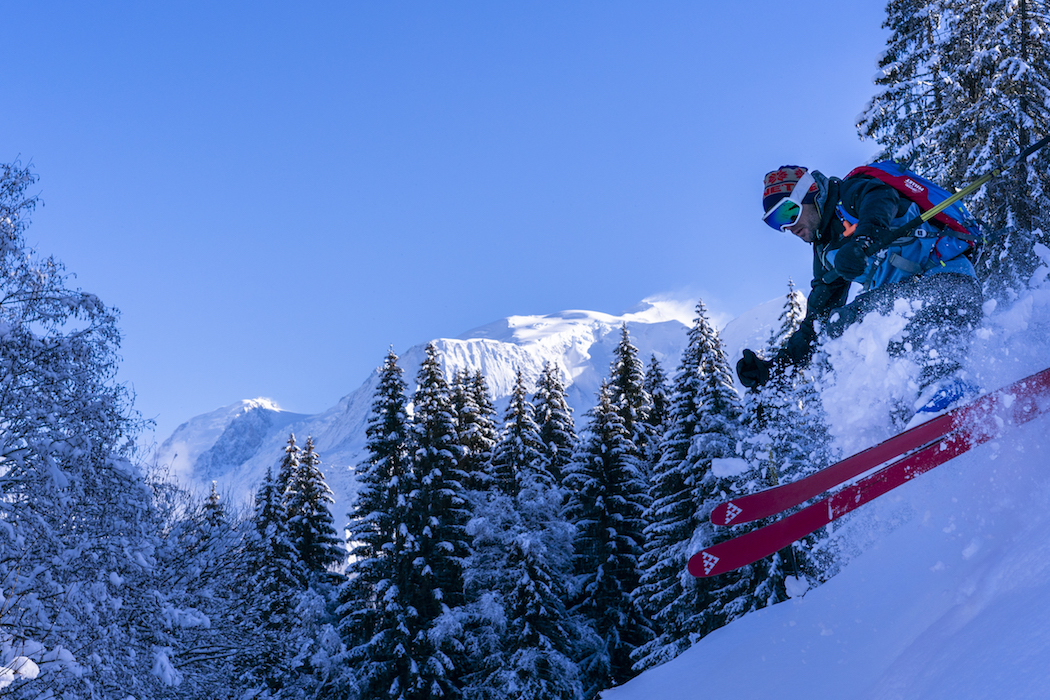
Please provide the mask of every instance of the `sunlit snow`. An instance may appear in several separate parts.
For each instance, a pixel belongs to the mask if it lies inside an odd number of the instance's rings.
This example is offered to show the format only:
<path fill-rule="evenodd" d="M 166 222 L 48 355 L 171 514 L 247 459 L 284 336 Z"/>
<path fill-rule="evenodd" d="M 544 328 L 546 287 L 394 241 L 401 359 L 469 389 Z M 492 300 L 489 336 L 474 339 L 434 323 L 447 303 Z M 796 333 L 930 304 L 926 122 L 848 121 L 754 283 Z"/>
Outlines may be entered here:
<path fill-rule="evenodd" d="M 1046 438 L 1050 417 L 1042 417 L 919 478 L 857 511 L 834 535 L 856 555 L 838 576 L 794 599 L 740 619 L 706 637 L 676 659 L 602 695 L 607 700 L 730 698 L 952 700 L 963 698 L 1050 698 L 1050 493 L 1049 449 Z M 878 350 L 877 344 L 899 332 L 901 310 L 868 321 L 830 349 L 840 377 L 825 393 L 833 432 L 840 446 L 860 447 L 885 436 L 883 393 L 907 385 L 910 369 L 897 366 Z M 983 387 L 997 387 L 1050 365 L 1050 291 L 1040 288 L 1002 310 L 992 309 L 968 359 L 967 368 Z"/>

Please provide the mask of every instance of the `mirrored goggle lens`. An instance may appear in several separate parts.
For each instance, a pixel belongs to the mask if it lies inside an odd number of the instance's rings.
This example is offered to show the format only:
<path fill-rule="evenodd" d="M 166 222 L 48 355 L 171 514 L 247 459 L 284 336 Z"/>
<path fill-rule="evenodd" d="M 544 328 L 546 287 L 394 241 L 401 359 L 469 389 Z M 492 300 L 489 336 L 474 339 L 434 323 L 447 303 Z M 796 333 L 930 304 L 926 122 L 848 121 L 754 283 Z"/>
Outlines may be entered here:
<path fill-rule="evenodd" d="M 794 225 L 797 221 L 801 212 L 801 206 L 789 198 L 784 198 L 773 207 L 763 218 L 767 225 L 777 230 L 782 230 L 786 227 Z"/>

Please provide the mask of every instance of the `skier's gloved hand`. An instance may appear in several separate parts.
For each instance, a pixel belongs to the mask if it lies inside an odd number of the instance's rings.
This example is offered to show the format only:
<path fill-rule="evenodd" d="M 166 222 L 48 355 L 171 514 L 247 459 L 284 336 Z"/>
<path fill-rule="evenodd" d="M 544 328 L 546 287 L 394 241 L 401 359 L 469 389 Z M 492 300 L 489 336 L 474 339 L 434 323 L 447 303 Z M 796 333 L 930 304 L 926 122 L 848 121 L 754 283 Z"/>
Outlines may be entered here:
<path fill-rule="evenodd" d="M 736 369 L 739 380 L 744 387 L 751 389 L 765 384 L 770 378 L 770 371 L 774 363 L 757 356 L 751 349 L 743 349 L 742 358 L 737 362 Z"/>
<path fill-rule="evenodd" d="M 871 244 L 871 240 L 864 237 L 852 237 L 835 252 L 834 263 L 835 270 L 844 278 L 851 281 L 863 275 L 867 266 L 867 251 Z"/>

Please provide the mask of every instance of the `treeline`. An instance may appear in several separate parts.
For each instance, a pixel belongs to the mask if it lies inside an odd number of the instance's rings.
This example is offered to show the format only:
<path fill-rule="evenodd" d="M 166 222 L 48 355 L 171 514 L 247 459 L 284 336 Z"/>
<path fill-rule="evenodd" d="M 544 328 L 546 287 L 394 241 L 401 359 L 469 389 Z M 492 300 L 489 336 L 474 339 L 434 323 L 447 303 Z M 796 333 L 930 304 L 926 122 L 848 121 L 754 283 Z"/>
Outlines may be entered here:
<path fill-rule="evenodd" d="M 334 622 L 345 648 L 337 675 L 328 679 L 326 698 L 588 698 L 674 656 L 722 624 L 817 584 L 827 574 L 832 555 L 813 539 L 727 577 L 698 582 L 684 571 L 688 555 L 722 535 L 706 522 L 711 508 L 728 496 L 761 488 L 821 466 L 828 457 L 811 383 L 800 374 L 788 375 L 751 397 L 746 411 L 734 387 L 725 353 L 701 301 L 680 365 L 670 380 L 655 357 L 645 367 L 624 326 L 609 372 L 578 436 L 557 365 L 545 365 L 532 394 L 520 372 L 504 413 L 498 420 L 483 376 L 458 373 L 448 383 L 435 347 L 430 345 L 410 396 L 393 352 L 384 362 L 367 432 L 369 459 L 357 469 L 361 488 L 349 523 L 350 560 Z M 801 321 L 799 297 L 791 288 L 779 329 L 769 340 L 774 349 Z"/>

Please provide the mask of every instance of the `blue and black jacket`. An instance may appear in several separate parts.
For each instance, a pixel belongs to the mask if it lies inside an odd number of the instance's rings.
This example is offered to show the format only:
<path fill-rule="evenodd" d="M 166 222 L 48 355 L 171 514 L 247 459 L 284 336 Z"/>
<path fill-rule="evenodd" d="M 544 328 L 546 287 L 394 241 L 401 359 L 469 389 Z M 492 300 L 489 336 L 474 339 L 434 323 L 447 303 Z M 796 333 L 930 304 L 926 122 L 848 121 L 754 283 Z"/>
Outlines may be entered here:
<path fill-rule="evenodd" d="M 867 292 L 911 277 L 949 272 L 976 276 L 972 263 L 962 254 L 969 248 L 967 243 L 926 225 L 915 235 L 893 240 L 892 232 L 920 214 L 918 206 L 899 195 L 894 188 L 872 177 L 858 176 L 845 179 L 829 178 L 813 171 L 820 191 L 815 202 L 821 217 L 817 238 L 813 245 L 813 276 L 806 317 L 778 355 L 777 361 L 804 365 L 811 355 L 816 335 L 817 323 L 825 321 L 834 309 L 846 305 L 851 283 L 834 271 L 834 258 L 838 249 L 852 237 L 870 239 L 868 265 L 864 275 L 856 281 L 863 283 Z M 856 227 L 848 232 L 847 225 Z"/>

